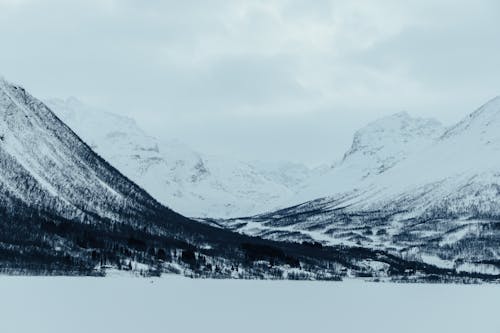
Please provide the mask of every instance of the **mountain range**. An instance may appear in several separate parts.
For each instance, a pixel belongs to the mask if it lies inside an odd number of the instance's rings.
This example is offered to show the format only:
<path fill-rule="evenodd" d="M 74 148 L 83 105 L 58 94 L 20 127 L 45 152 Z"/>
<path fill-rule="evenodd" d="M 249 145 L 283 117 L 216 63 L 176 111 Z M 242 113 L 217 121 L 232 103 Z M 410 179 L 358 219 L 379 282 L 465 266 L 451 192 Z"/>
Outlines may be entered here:
<path fill-rule="evenodd" d="M 500 273 L 500 177 L 500 98 L 495 98 L 453 126 L 446 128 L 434 120 L 410 118 L 405 112 L 374 122 L 356 133 L 351 147 L 342 160 L 321 177 L 312 180 L 304 187 L 296 206 L 248 218 L 217 221 L 222 226 L 244 233 L 277 240 L 300 241 L 315 241 L 330 245 L 337 244 L 383 250 L 403 258 L 429 263 L 442 267 L 471 272 Z M 307 197 L 317 199 L 305 201 Z"/>
<path fill-rule="evenodd" d="M 491 279 L 495 276 L 480 274 L 464 274 L 417 262 L 408 261 L 385 252 L 359 248 L 336 247 L 310 243 L 280 242 L 244 235 L 189 219 L 167 208 L 98 155 L 66 125 L 42 102 L 31 95 L 22 87 L 0 79 L 0 272 L 9 274 L 76 275 L 103 275 L 112 270 L 130 271 L 143 275 L 175 273 L 193 277 L 339 280 L 348 276 L 362 276 L 376 278 L 426 280 L 438 276 L 443 279 L 478 280 Z M 382 273 L 373 268 L 387 264 L 391 269 Z M 408 277 L 409 270 L 419 274 Z"/>
<path fill-rule="evenodd" d="M 184 193 L 195 193 L 190 184 L 207 189 L 207 197 L 215 192 L 212 181 L 230 170 L 244 170 L 245 174 L 233 183 L 240 185 L 251 179 L 240 162 L 223 166 L 220 175 L 213 171 L 212 162 L 182 146 L 161 142 L 144 134 L 133 121 L 110 114 L 91 115 L 65 106 L 76 101 L 65 101 L 55 115 L 49 106 L 32 96 L 22 87 L 0 79 L 0 271 L 11 274 L 56 274 L 101 275 L 111 270 L 129 270 L 146 274 L 177 273 L 195 277 L 239 278 L 338 279 L 349 277 L 413 281 L 495 281 L 500 278 L 498 252 L 497 160 L 494 155 L 500 144 L 495 131 L 499 124 L 500 99 L 493 100 L 453 127 L 444 128 L 434 120 L 415 119 L 403 113 L 374 122 L 356 133 L 352 146 L 341 161 L 328 168 L 309 172 L 300 167 L 270 168 L 263 163 L 248 168 L 260 170 L 255 177 L 275 184 L 259 188 L 261 183 L 253 182 L 257 190 L 280 198 L 269 187 L 287 188 L 281 202 L 302 202 L 290 207 L 249 217 L 224 219 L 219 218 L 189 219 L 167 207 L 172 192 L 182 188 Z M 256 204 L 252 197 L 245 210 L 273 207 Z M 230 197 L 234 199 L 248 189 L 232 188 Z M 200 185 L 198 178 L 211 178 L 210 185 Z M 148 181 L 161 183 L 156 194 L 152 185 Z M 190 194 L 184 196 L 184 207 L 189 207 Z M 314 200 L 302 201 L 308 195 Z"/>
<path fill-rule="evenodd" d="M 494 231 L 498 208 L 496 189 L 497 185 L 494 156 L 496 149 L 495 124 L 500 108 L 497 97 L 454 126 L 447 128 L 434 119 L 414 118 L 404 112 L 377 120 L 356 132 L 351 146 L 342 159 L 330 167 L 314 170 L 299 168 L 299 175 L 291 182 L 278 182 L 288 190 L 279 192 L 258 182 L 257 198 L 266 192 L 266 206 L 252 199 L 253 207 L 261 208 L 261 214 L 245 218 L 216 219 L 218 216 L 227 217 L 232 213 L 216 214 L 206 210 L 198 216 L 210 216 L 209 223 L 246 234 L 279 241 L 318 242 L 327 245 L 356 246 L 389 252 L 398 256 L 443 267 L 475 272 L 499 274 L 498 253 L 492 246 L 498 239 Z M 286 179 L 291 169 L 270 170 L 262 166 L 258 169 L 261 176 L 270 179 Z M 239 192 L 239 186 L 247 188 L 246 182 L 232 182 L 233 191 Z M 249 216 L 257 210 L 245 209 L 243 216 Z M 212 192 L 206 195 L 217 201 Z M 228 165 L 223 160 L 218 159 L 220 165 Z M 477 165 L 477 161 L 492 163 Z M 264 213 L 275 207 L 275 212 Z M 242 210 L 234 209 L 235 215 Z M 233 204 L 238 206 L 238 197 Z M 243 200 L 243 207 L 249 203 Z"/>
<path fill-rule="evenodd" d="M 288 162 L 273 163 L 253 162 L 245 162 L 219 156 L 211 156 L 200 153 L 175 140 L 161 140 L 147 134 L 132 119 L 91 107 L 74 98 L 65 99 L 50 99 L 45 102 L 57 116 L 70 127 L 99 154 L 124 174 L 141 186 L 162 203 L 185 215 L 195 217 L 212 217 L 227 218 L 253 215 L 284 206 L 287 199 L 294 195 L 298 186 L 315 172 L 304 165 Z"/>

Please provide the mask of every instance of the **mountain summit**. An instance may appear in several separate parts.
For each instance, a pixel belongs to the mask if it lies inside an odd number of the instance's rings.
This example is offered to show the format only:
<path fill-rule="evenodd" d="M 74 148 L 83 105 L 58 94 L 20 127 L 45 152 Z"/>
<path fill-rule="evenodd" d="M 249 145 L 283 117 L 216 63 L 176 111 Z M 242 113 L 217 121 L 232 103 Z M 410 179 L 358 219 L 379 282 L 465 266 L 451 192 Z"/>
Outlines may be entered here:
<path fill-rule="evenodd" d="M 304 183 L 290 203 L 301 203 L 312 199 L 330 196 L 335 193 L 347 192 L 358 188 L 369 182 L 374 178 L 386 172 L 410 156 L 429 146 L 442 135 L 445 129 L 438 121 L 433 119 L 413 118 L 404 111 L 375 121 L 369 124 L 355 133 L 350 149 L 346 152 L 342 160 L 325 172 L 312 177 Z"/>

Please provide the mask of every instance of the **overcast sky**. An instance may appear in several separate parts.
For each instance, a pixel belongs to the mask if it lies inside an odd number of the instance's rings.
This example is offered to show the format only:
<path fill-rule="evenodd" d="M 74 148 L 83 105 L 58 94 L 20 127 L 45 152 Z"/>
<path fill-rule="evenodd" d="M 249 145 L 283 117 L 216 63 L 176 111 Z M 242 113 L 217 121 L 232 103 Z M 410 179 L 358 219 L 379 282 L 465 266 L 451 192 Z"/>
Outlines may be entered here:
<path fill-rule="evenodd" d="M 295 160 L 310 164 L 334 161 L 346 150 L 356 129 L 377 118 L 404 110 L 415 116 L 434 117 L 449 125 L 500 93 L 500 1 L 496 0 L 405 0 L 313 0 L 229 0 L 168 1 L 96 0 L 0 0 L 0 74 L 9 80 L 23 85 L 39 98 L 75 96 L 89 104 L 135 118 L 152 136 L 176 138 L 203 152 L 228 155 L 243 159 Z"/>

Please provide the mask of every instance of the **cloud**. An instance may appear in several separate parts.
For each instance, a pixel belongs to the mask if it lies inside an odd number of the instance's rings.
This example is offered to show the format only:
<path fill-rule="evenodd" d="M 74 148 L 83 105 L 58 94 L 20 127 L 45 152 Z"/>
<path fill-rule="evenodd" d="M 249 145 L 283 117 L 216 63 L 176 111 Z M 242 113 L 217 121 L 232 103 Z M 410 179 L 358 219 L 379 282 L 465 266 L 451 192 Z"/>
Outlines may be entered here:
<path fill-rule="evenodd" d="M 434 116 L 448 122 L 454 121 L 500 91 L 500 46 L 497 42 L 500 29 L 500 4 L 492 0 L 469 1 L 323 0 L 255 0 L 211 1 L 59 0 L 0 0 L 0 71 L 6 77 L 24 84 L 36 94 L 45 97 L 75 95 L 88 102 L 135 117 L 155 135 L 173 136 L 208 151 L 229 152 L 244 157 L 251 150 L 236 148 L 255 146 L 251 158 L 295 158 L 306 161 L 327 160 L 340 156 L 354 130 L 375 118 L 405 109 L 416 115 Z M 304 137 L 320 139 L 315 150 L 291 155 L 294 147 L 303 147 Z M 238 129 L 229 144 L 227 138 L 212 139 L 206 135 L 230 128 Z M 236 134 L 261 132 L 266 127 L 262 140 Z M 273 141 L 273 135 L 279 135 L 272 148 L 264 141 Z"/>

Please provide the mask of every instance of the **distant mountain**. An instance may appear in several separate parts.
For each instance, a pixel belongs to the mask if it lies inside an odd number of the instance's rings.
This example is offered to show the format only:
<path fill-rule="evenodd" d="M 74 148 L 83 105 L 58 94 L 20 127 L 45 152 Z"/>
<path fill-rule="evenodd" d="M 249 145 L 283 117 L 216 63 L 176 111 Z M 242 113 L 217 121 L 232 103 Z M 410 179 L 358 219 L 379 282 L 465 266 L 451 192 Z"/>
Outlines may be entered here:
<path fill-rule="evenodd" d="M 128 177 L 140 185 L 160 202 L 185 215 L 197 217 L 226 217 L 248 216 L 278 208 L 293 195 L 297 186 L 310 177 L 313 171 L 301 164 L 287 163 L 265 163 L 260 162 L 248 163 L 226 158 L 201 154 L 176 141 L 162 141 L 147 134 L 131 119 L 90 107 L 73 98 L 67 100 L 53 99 L 46 101 L 47 105 L 69 126 L 100 155 Z"/>
<path fill-rule="evenodd" d="M 144 274 L 176 273 L 194 277 L 292 279 L 340 279 L 347 276 L 358 276 L 375 278 L 425 280 L 438 278 L 463 281 L 493 279 L 493 275 L 461 273 L 399 258 L 384 251 L 351 247 L 328 247 L 313 243 L 302 244 L 272 241 L 243 235 L 205 224 L 186 218 L 165 207 L 101 158 L 68 127 L 57 118 L 47 106 L 26 92 L 23 88 L 0 79 L 0 272 L 10 274 L 55 274 L 100 275 L 111 269 L 130 270 Z M 156 146 L 145 146 L 145 152 L 155 152 Z M 116 132 L 110 137 L 120 137 Z"/>
<path fill-rule="evenodd" d="M 407 114 L 399 114 L 374 123 L 356 134 L 351 148 L 342 161 L 306 187 L 308 197 L 315 196 L 320 199 L 313 200 L 285 209 L 247 219 L 237 219 L 218 222 L 229 228 L 249 234 L 277 240 L 318 241 L 324 244 L 354 246 L 383 250 L 400 257 L 463 271 L 500 274 L 500 153 L 500 98 L 495 98 L 451 128 L 444 129 L 433 120 L 411 119 Z"/>
<path fill-rule="evenodd" d="M 445 128 L 437 121 L 433 119 L 412 118 L 405 111 L 373 122 L 355 133 L 351 147 L 345 154 L 342 160 L 338 162 L 328 169 L 311 177 L 300 184 L 295 197 L 290 198 L 290 203 L 300 203 L 314 199 L 329 196 L 335 193 L 350 191 L 362 186 L 371 179 L 387 171 L 408 157 L 427 147 L 444 132 Z"/>

